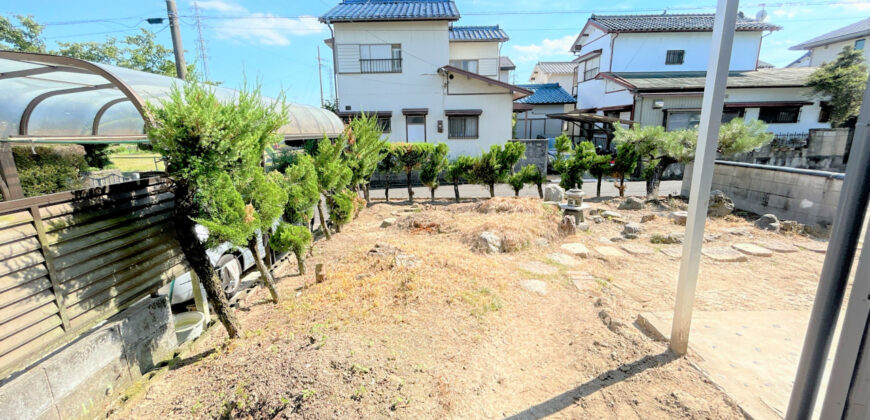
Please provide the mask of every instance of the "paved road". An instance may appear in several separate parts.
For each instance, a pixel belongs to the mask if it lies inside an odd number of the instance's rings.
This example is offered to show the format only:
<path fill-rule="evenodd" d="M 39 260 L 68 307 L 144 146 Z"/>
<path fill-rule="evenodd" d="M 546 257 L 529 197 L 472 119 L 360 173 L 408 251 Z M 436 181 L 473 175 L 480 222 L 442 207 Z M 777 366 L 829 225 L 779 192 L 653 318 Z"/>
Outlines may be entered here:
<path fill-rule="evenodd" d="M 465 198 L 489 198 L 488 187 L 474 184 L 465 184 L 460 186 L 460 197 Z M 682 181 L 662 181 L 659 194 L 664 195 L 671 194 L 675 195 L 679 194 Z M 645 183 L 641 181 L 627 182 L 626 195 L 640 196 L 645 194 Z M 407 187 L 390 187 L 390 200 L 407 200 Z M 613 182 L 604 180 L 602 184 L 602 197 L 613 197 L 618 196 L 618 192 L 614 186 Z M 436 198 L 454 198 L 454 190 L 452 185 L 443 185 L 436 190 Z M 514 192 L 508 184 L 498 184 L 495 188 L 496 196 L 513 196 Z M 595 197 L 596 183 L 594 179 L 584 180 L 583 191 L 590 197 Z M 425 187 L 414 187 L 415 199 L 428 199 L 430 195 L 429 189 Z M 520 192 L 520 196 L 538 196 L 537 188 L 533 186 L 527 186 Z M 380 200 L 384 198 L 384 189 L 374 189 L 370 191 L 370 198 Z M 551 183 L 558 184 L 558 178 L 551 178 Z"/>

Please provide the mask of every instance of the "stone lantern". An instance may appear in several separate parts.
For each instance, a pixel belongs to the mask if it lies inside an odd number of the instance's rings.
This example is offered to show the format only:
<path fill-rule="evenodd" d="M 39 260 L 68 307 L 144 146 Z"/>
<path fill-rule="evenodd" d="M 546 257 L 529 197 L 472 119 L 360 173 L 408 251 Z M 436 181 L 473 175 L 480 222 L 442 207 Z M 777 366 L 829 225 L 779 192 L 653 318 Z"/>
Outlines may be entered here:
<path fill-rule="evenodd" d="M 575 220 L 579 222 L 585 222 L 585 218 L 583 212 L 588 206 L 583 204 L 583 198 L 585 194 L 581 189 L 570 189 L 565 192 L 566 203 L 560 205 L 564 212 L 564 215 L 574 216 Z"/>

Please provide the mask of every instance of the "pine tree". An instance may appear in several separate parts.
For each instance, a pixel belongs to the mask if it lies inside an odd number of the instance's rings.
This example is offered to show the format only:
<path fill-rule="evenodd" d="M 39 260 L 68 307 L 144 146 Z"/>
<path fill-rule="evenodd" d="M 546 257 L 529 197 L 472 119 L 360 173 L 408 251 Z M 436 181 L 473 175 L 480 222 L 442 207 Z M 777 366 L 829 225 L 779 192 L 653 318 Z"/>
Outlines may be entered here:
<path fill-rule="evenodd" d="M 297 153 L 294 162 L 284 170 L 285 177 L 284 188 L 288 196 L 288 200 L 284 210 L 283 216 L 286 221 L 293 224 L 303 224 L 307 226 L 314 216 L 314 209 L 320 198 L 317 174 L 314 165 L 314 158 L 304 153 Z"/>
<path fill-rule="evenodd" d="M 340 136 L 333 141 L 325 137 L 317 143 L 317 150 L 314 159 L 314 164 L 317 175 L 319 193 L 329 199 L 331 194 L 348 186 L 352 176 L 352 171 L 346 165 L 342 155 L 346 145 L 346 140 L 344 136 Z M 320 219 L 321 229 L 327 239 L 331 239 L 331 235 L 326 225 L 322 201 L 318 200 L 317 207 Z"/>
<path fill-rule="evenodd" d="M 619 192 L 619 196 L 624 198 L 624 193 L 626 188 L 625 183 L 625 179 L 629 174 L 635 170 L 638 160 L 638 155 L 631 144 L 624 143 L 617 146 L 617 153 L 614 160 L 613 173 L 619 178 L 619 183 L 615 185 Z"/>
<path fill-rule="evenodd" d="M 352 172 L 350 185 L 356 193 L 362 184 L 365 200 L 369 200 L 368 185 L 372 175 L 383 157 L 383 151 L 385 142 L 381 140 L 382 132 L 378 124 L 376 117 L 364 114 L 351 120 L 347 130 L 348 146 L 345 152 L 345 159 Z"/>
<path fill-rule="evenodd" d="M 448 149 L 447 145 L 443 143 L 438 143 L 427 153 L 421 166 L 420 174 L 421 182 L 430 189 L 431 201 L 435 202 L 435 191 L 439 186 L 439 176 L 446 167 L 448 163 L 447 157 Z"/>
<path fill-rule="evenodd" d="M 558 155 L 555 166 L 560 175 L 560 186 L 565 189 L 581 188 L 583 184 L 582 174 L 588 171 L 597 155 L 593 144 L 587 141 L 579 143 L 576 147 L 565 156 L 558 152 L 559 148 L 559 140 L 557 137 L 557 151 Z"/>
<path fill-rule="evenodd" d="M 539 194 L 539 198 L 543 199 L 543 191 L 542 187 L 543 183 L 547 181 L 546 176 L 539 170 L 537 166 L 533 164 L 529 164 L 522 168 L 521 172 L 523 181 L 527 184 L 531 184 L 535 185 Z"/>
<path fill-rule="evenodd" d="M 500 150 L 498 154 L 498 159 L 501 167 L 508 172 L 505 176 L 514 174 L 516 165 L 525 155 L 525 144 L 520 142 L 507 142 Z"/>
<path fill-rule="evenodd" d="M 413 202 L 413 194 L 411 176 L 412 172 L 420 167 L 425 157 L 430 151 L 433 145 L 424 143 L 397 143 L 395 149 L 398 162 L 401 169 L 406 175 L 409 202 Z"/>
<path fill-rule="evenodd" d="M 382 146 L 382 159 L 378 162 L 377 171 L 385 177 L 385 201 L 389 202 L 390 180 L 391 174 L 399 170 L 398 152 L 396 148 L 397 144 L 384 143 Z"/>
<path fill-rule="evenodd" d="M 811 88 L 815 95 L 829 98 L 830 114 L 831 125 L 835 127 L 843 125 L 846 121 L 858 115 L 867 81 L 868 75 L 867 65 L 864 61 L 863 51 L 847 46 L 840 52 L 835 60 L 824 64 L 810 75 L 806 85 Z"/>
<path fill-rule="evenodd" d="M 595 177 L 597 181 L 596 190 L 596 197 L 601 197 L 601 186 L 603 177 L 611 173 L 612 172 L 611 155 L 607 154 L 603 154 L 601 155 L 597 155 L 592 158 L 589 170 L 590 174 Z"/>
<path fill-rule="evenodd" d="M 449 164 L 445 172 L 445 179 L 449 182 L 453 184 L 456 203 L 460 202 L 460 198 L 459 185 L 464 181 L 468 181 L 469 176 L 469 172 L 475 161 L 475 158 L 465 155 L 461 155 L 454 161 Z"/>
<path fill-rule="evenodd" d="M 270 244 L 273 249 L 280 253 L 292 251 L 297 259 L 298 268 L 300 275 L 305 275 L 305 270 L 304 259 L 312 241 L 312 236 L 309 230 L 305 227 L 283 222 L 281 222 L 270 239 Z"/>
<path fill-rule="evenodd" d="M 474 162 L 469 172 L 469 176 L 472 181 L 487 187 L 491 198 L 495 196 L 494 185 L 506 180 L 509 168 L 504 168 L 499 160 L 499 156 L 502 149 L 499 145 L 492 145 L 489 151 L 482 153 Z"/>

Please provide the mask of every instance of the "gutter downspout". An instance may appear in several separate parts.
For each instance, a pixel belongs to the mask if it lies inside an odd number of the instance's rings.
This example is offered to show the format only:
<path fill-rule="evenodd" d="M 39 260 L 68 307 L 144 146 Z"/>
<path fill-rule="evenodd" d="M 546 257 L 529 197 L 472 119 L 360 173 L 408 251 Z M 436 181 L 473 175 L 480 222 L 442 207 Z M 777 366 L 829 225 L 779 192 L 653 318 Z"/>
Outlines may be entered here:
<path fill-rule="evenodd" d="M 337 44 L 332 24 L 327 24 L 330 31 L 331 36 L 333 40 L 332 52 L 333 64 L 333 76 L 335 88 L 334 95 L 334 104 L 337 110 L 339 109 L 339 99 L 338 94 L 339 88 L 337 74 L 338 74 L 337 63 Z"/>

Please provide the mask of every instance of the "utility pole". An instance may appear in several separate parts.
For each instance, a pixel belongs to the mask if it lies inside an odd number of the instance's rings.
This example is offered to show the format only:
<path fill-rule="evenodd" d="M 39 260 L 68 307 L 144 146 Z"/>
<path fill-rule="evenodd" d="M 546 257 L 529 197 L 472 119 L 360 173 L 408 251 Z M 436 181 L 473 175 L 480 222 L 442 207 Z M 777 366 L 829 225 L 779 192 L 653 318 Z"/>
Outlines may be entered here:
<path fill-rule="evenodd" d="M 197 28 L 198 36 L 198 46 L 200 55 L 200 59 L 203 67 L 203 72 L 204 80 L 207 81 L 209 80 L 209 73 L 207 61 L 207 56 L 204 38 L 203 37 L 201 21 L 200 10 L 197 2 L 194 2 L 193 5 L 194 9 L 195 23 Z"/>
<path fill-rule="evenodd" d="M 322 61 L 321 59 L 319 45 L 317 47 L 317 53 L 318 71 L 320 90 L 320 97 L 321 107 L 325 106 L 324 105 L 324 95 L 322 79 Z"/>
<path fill-rule="evenodd" d="M 186 80 L 186 65 L 183 54 L 183 47 L 178 20 L 178 15 L 175 0 L 166 0 L 167 9 L 173 45 L 175 60 L 177 75 L 177 77 L 183 80 Z"/>

